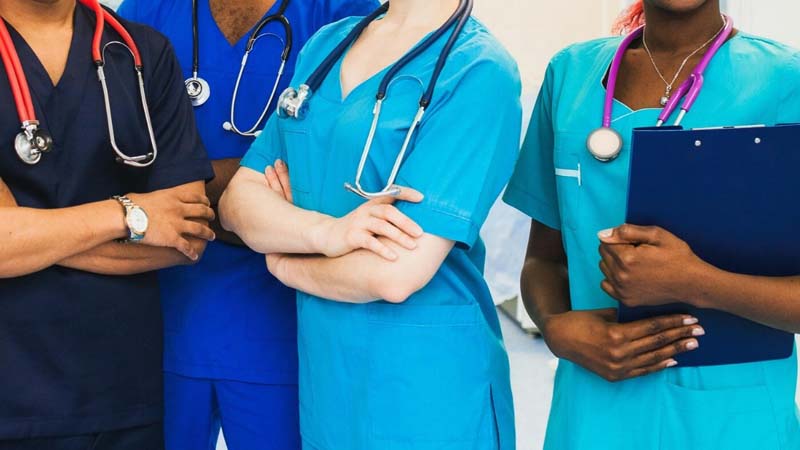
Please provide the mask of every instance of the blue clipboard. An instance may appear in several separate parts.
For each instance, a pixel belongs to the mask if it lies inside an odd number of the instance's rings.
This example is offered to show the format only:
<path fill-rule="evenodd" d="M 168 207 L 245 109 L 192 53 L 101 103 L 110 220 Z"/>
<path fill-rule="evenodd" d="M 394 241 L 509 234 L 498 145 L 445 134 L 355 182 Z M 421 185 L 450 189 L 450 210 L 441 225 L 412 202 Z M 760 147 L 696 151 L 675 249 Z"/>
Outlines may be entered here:
<path fill-rule="evenodd" d="M 673 127 L 636 129 L 633 134 L 627 209 L 627 223 L 663 227 L 686 241 L 702 259 L 724 270 L 743 274 L 778 277 L 800 275 L 800 124 L 776 126 L 689 130 Z M 706 331 L 698 350 L 681 354 L 676 358 L 681 366 L 706 366 L 782 359 L 791 356 L 794 346 L 794 335 L 716 310 L 703 310 L 679 303 L 681 299 L 676 299 L 676 303 L 657 307 L 631 308 L 620 305 L 619 321 L 627 322 L 669 313 L 686 313 L 696 316 Z"/>

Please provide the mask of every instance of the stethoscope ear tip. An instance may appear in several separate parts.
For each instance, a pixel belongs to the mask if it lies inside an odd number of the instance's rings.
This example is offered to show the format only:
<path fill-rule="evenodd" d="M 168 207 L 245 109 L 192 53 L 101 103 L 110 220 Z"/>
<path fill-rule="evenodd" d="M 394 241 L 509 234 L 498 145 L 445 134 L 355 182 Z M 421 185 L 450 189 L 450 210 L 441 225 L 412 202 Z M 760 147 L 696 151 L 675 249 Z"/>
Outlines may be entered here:
<path fill-rule="evenodd" d="M 226 122 L 223 123 L 222 128 L 226 131 L 231 131 L 232 129 L 232 125 L 231 123 L 226 121 Z"/>

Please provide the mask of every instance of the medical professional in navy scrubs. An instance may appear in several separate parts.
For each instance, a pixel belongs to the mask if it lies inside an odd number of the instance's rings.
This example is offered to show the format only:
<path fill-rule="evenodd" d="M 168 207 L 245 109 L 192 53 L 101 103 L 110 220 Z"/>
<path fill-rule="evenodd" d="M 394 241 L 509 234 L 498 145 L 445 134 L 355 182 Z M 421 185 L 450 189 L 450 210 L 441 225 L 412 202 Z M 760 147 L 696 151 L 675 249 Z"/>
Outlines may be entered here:
<path fill-rule="evenodd" d="M 24 164 L 15 151 L 14 141 L 21 128 L 6 66 L 0 70 L 0 323 L 0 450 L 162 450 L 162 331 L 156 270 L 197 260 L 214 232 L 206 224 L 214 216 L 204 192 L 204 182 L 214 175 L 196 130 L 191 104 L 185 94 L 180 68 L 168 41 L 150 28 L 122 21 L 141 52 L 145 87 L 159 153 L 151 166 L 142 169 L 118 163 L 110 143 L 102 92 L 91 50 L 96 14 L 74 0 L 1 0 L 0 10 L 29 85 L 34 109 L 43 129 L 52 134 L 53 148 L 35 165 Z M 133 155 L 141 155 L 150 145 L 131 53 L 115 44 L 105 50 L 105 72 L 112 101 L 117 143 Z M 102 37 L 102 44 L 121 39 L 108 25 Z M 139 243 L 120 243 L 116 240 L 142 239 Z M 111 199 L 126 193 L 129 201 Z"/>
<path fill-rule="evenodd" d="M 297 377 L 296 311 L 294 292 L 275 280 L 266 270 L 263 256 L 241 246 L 238 237 L 218 230 L 219 240 L 209 246 L 201 264 L 161 272 L 165 333 L 166 443 L 170 450 L 205 450 L 214 446 L 221 425 L 228 447 L 234 450 L 263 449 L 266 441 L 275 449 L 299 449 Z M 231 103 L 240 63 L 253 28 L 262 18 L 280 11 L 282 0 L 198 0 L 199 77 L 209 82 L 210 96 L 205 104 L 195 108 L 200 133 L 212 159 L 217 178 L 208 186 L 210 201 L 215 205 L 253 140 L 223 129 L 223 123 L 230 120 Z M 163 32 L 174 44 L 186 79 L 192 76 L 193 59 L 192 0 L 125 0 L 118 11 L 125 17 L 148 24 Z M 296 57 L 308 38 L 323 26 L 347 16 L 368 14 L 378 7 L 378 0 L 288 0 L 285 15 L 292 27 L 293 45 L 277 94 L 286 88 L 293 75 Z M 269 97 L 277 75 L 284 44 L 273 36 L 259 38 L 248 60 L 237 98 L 235 123 L 241 130 L 255 124 Z M 271 23 L 262 30 L 285 39 L 285 31 L 278 23 Z"/>

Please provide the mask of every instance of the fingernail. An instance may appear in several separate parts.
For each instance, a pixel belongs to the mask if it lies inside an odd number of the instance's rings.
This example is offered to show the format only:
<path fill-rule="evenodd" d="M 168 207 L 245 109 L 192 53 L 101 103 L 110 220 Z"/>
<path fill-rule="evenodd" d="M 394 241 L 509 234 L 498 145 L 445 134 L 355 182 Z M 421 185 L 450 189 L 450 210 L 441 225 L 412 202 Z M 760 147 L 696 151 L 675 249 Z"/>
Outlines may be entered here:
<path fill-rule="evenodd" d="M 598 237 L 602 239 L 604 239 L 612 237 L 613 233 L 613 228 L 612 228 L 602 230 L 598 233 Z"/>
<path fill-rule="evenodd" d="M 692 335 L 695 336 L 704 336 L 705 334 L 705 332 L 703 328 L 702 327 L 698 327 L 694 329 L 693 328 Z"/>
<path fill-rule="evenodd" d="M 266 167 L 265 171 L 270 171 L 275 169 L 272 168 L 274 167 L 270 165 Z"/>
<path fill-rule="evenodd" d="M 216 239 L 216 234 L 213 234 L 211 238 L 211 241 L 215 241 Z"/>
<path fill-rule="evenodd" d="M 279 159 L 277 161 L 276 159 L 275 166 L 278 167 L 283 167 L 284 165 L 283 161 Z"/>
<path fill-rule="evenodd" d="M 698 323 L 698 319 L 693 317 L 689 317 L 691 318 L 686 318 L 683 320 L 683 324 L 686 325 L 693 325 Z"/>
<path fill-rule="evenodd" d="M 690 341 L 686 344 L 686 349 L 689 350 L 694 350 L 698 348 L 699 346 L 698 342 L 694 340 Z"/>
<path fill-rule="evenodd" d="M 673 367 L 679 364 L 677 363 L 679 362 L 675 361 L 677 360 L 671 359 L 667 361 L 666 367 Z"/>

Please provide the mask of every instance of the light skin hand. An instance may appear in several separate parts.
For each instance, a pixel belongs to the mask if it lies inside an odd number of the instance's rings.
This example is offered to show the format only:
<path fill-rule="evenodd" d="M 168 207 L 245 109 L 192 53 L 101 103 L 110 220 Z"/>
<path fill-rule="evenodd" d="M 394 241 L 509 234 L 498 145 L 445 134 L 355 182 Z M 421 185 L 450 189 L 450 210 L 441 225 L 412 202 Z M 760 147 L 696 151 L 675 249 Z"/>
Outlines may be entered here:
<path fill-rule="evenodd" d="M 626 224 L 617 228 L 600 232 L 599 237 L 601 241 L 599 249 L 601 257 L 600 268 L 605 277 L 601 287 L 609 295 L 629 306 L 653 306 L 687 300 L 692 294 L 686 290 L 695 274 L 702 270 L 706 264 L 696 256 L 687 243 L 662 228 L 656 227 L 643 227 Z"/>
<path fill-rule="evenodd" d="M 417 241 L 423 234 L 423 230 L 394 206 L 394 202 L 403 201 L 417 203 L 423 200 L 423 194 L 409 188 L 401 188 L 401 192 L 398 196 L 381 198 L 366 202 L 349 214 L 339 219 L 324 220 L 316 229 L 314 235 L 325 256 L 336 257 L 348 254 L 359 249 L 368 250 L 390 261 L 398 259 L 398 254 L 378 238 L 384 237 L 408 250 L 414 250 L 417 246 Z M 274 167 L 270 166 L 265 169 L 265 178 L 270 189 L 279 195 L 287 202 L 293 203 L 288 166 L 282 160 L 277 160 Z"/>

